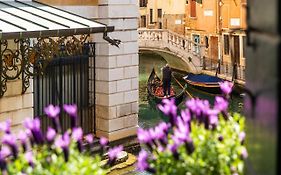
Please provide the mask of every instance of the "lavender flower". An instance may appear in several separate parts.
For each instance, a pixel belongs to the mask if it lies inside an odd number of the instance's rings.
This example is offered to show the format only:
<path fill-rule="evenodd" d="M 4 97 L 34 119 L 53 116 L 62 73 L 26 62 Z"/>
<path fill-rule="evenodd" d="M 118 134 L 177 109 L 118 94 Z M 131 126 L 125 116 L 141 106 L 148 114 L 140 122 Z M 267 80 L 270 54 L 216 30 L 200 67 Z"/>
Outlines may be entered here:
<path fill-rule="evenodd" d="M 20 131 L 18 134 L 18 139 L 20 140 L 24 153 L 27 149 L 27 146 L 28 136 L 26 132 L 24 131 Z"/>
<path fill-rule="evenodd" d="M 49 126 L 46 134 L 46 138 L 49 144 L 53 143 L 53 142 L 55 138 L 57 133 L 56 133 L 55 129 L 54 129 L 50 127 Z"/>
<path fill-rule="evenodd" d="M 18 149 L 16 141 L 16 137 L 14 135 L 10 134 L 5 134 L 2 138 L 2 143 L 10 147 L 11 150 L 14 157 L 15 158 L 17 158 L 18 154 Z"/>
<path fill-rule="evenodd" d="M 32 134 L 35 142 L 38 144 L 43 144 L 44 142 L 44 138 L 42 133 L 40 129 L 40 120 L 37 118 L 33 119 L 35 120 L 30 119 L 26 119 L 24 122 L 24 126 L 31 131 Z"/>
<path fill-rule="evenodd" d="M 77 116 L 78 118 L 77 110 L 78 112 L 77 107 L 77 105 L 73 104 L 75 105 L 70 105 L 64 104 L 66 105 L 63 105 L 64 110 L 70 115 L 71 119 L 71 128 L 77 127 Z"/>
<path fill-rule="evenodd" d="M 72 138 L 75 140 L 73 141 L 77 141 L 82 140 L 83 132 L 82 128 L 80 127 L 78 128 L 74 128 L 72 132 Z"/>
<path fill-rule="evenodd" d="M 55 106 L 51 104 L 51 105 L 48 106 L 44 108 L 44 112 L 48 115 L 47 116 L 51 118 L 55 129 L 57 133 L 61 131 L 61 129 L 58 117 L 59 117 L 60 110 L 59 106 Z"/>
<path fill-rule="evenodd" d="M 137 161 L 137 166 L 138 170 L 142 171 L 146 171 L 149 167 L 148 160 L 148 154 L 145 150 L 141 150 L 138 156 Z"/>
<path fill-rule="evenodd" d="M 174 129 L 174 135 L 179 141 L 184 142 L 190 141 L 191 139 L 189 135 L 190 133 L 188 124 L 184 122 L 181 118 L 178 118 L 177 123 L 177 128 Z"/>
<path fill-rule="evenodd" d="M 218 120 L 219 122 L 218 117 L 219 111 L 215 109 L 212 109 L 208 110 L 208 115 L 209 123 L 213 128 L 217 126 L 218 124 Z"/>
<path fill-rule="evenodd" d="M 60 113 L 60 109 L 59 106 L 55 106 L 51 104 L 50 105 L 44 108 L 45 115 L 46 113 L 50 118 L 54 118 L 58 117 L 59 113 Z"/>
<path fill-rule="evenodd" d="M 223 94 L 228 95 L 231 93 L 233 85 L 233 83 L 228 81 L 225 81 L 219 84 L 222 92 Z"/>
<path fill-rule="evenodd" d="M 245 140 L 246 134 L 243 130 L 240 134 L 239 132 L 239 139 L 242 145 L 243 145 Z"/>
<path fill-rule="evenodd" d="M 99 142 L 102 147 L 103 147 L 107 146 L 108 142 L 108 141 L 105 137 L 101 137 Z"/>
<path fill-rule="evenodd" d="M 224 138 L 223 137 L 221 134 L 218 138 L 219 141 L 222 142 Z"/>
<path fill-rule="evenodd" d="M 147 144 L 151 144 L 152 142 L 152 137 L 149 132 L 141 128 L 139 128 L 137 132 L 137 136 L 140 143 Z"/>
<path fill-rule="evenodd" d="M 11 153 L 10 154 L 10 149 L 8 147 L 4 146 L 3 145 L 0 149 L 0 168 L 2 172 L 2 174 L 6 174 L 4 172 L 6 171 L 7 167 L 6 157 L 8 157 Z"/>
<path fill-rule="evenodd" d="M 6 122 L 1 122 L 0 125 L 0 131 L 2 131 L 8 134 L 10 134 L 10 132 L 11 120 L 10 119 L 8 120 L 4 121 Z"/>
<path fill-rule="evenodd" d="M 62 149 L 64 154 L 65 161 L 67 162 L 69 158 L 69 150 L 70 138 L 68 133 L 67 132 L 62 136 L 58 137 L 55 141 L 55 146 Z"/>
<path fill-rule="evenodd" d="M 121 145 L 119 146 L 117 146 L 113 148 L 109 149 L 108 154 L 109 159 L 107 163 L 108 165 L 112 166 L 117 158 L 118 158 L 118 156 L 123 150 L 123 146 Z"/>
<path fill-rule="evenodd" d="M 175 159 L 178 160 L 179 158 L 179 154 L 177 150 L 179 146 L 179 144 L 178 146 L 175 142 L 174 144 L 169 144 L 168 146 L 168 150 L 171 151 Z"/>
<path fill-rule="evenodd" d="M 29 152 L 26 152 L 24 156 L 30 167 L 31 165 L 32 169 L 34 167 L 34 163 L 33 158 L 34 160 L 33 155 L 34 154 L 30 151 L 27 151 Z"/>
<path fill-rule="evenodd" d="M 170 122 L 172 125 L 173 126 L 175 125 L 175 121 L 177 116 L 177 106 L 175 104 L 175 100 L 173 97 L 171 100 L 167 99 L 162 100 L 162 104 L 164 105 L 159 104 L 158 107 L 165 115 L 170 117 Z"/>
<path fill-rule="evenodd" d="M 228 101 L 226 100 L 222 97 L 217 96 L 215 99 L 214 108 L 222 112 L 227 112 L 228 106 Z"/>
<path fill-rule="evenodd" d="M 85 136 L 86 141 L 90 144 L 92 144 L 94 140 L 93 135 L 91 134 L 89 134 Z"/>
<path fill-rule="evenodd" d="M 78 128 L 74 128 L 72 132 L 72 136 L 73 140 L 75 140 L 77 143 L 78 150 L 81 152 L 83 151 L 82 140 L 83 135 L 83 131 L 80 127 Z"/>
<path fill-rule="evenodd" d="M 243 147 L 241 151 L 241 157 L 243 160 L 247 158 L 248 157 L 248 153 L 245 147 Z"/>

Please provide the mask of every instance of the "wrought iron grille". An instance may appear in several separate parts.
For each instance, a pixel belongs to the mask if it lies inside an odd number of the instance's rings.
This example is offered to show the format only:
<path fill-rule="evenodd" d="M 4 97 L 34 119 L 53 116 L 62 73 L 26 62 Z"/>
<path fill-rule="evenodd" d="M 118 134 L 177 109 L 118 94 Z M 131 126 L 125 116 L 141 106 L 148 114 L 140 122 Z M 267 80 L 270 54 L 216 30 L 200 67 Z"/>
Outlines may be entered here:
<path fill-rule="evenodd" d="M 44 107 L 50 104 L 58 105 L 62 108 L 62 104 L 77 104 L 79 110 L 79 114 L 78 123 L 83 129 L 87 133 L 95 131 L 95 68 L 95 47 L 94 43 L 88 43 L 84 50 L 83 55 L 78 56 L 74 56 L 58 57 L 53 59 L 44 70 L 44 74 L 40 74 L 34 77 L 34 114 L 41 118 L 43 131 L 46 131 L 47 127 L 51 125 L 51 121 L 44 115 L 43 111 Z M 62 130 L 64 131 L 70 127 L 70 118 L 63 111 L 60 117 L 60 121 L 62 125 Z"/>

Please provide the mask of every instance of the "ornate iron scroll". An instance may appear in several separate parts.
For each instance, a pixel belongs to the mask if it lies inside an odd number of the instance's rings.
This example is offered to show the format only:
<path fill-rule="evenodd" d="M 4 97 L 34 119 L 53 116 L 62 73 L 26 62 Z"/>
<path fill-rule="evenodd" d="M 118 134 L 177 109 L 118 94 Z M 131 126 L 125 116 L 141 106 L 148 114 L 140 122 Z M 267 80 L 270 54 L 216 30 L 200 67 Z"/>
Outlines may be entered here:
<path fill-rule="evenodd" d="M 45 69 L 50 61 L 54 58 L 74 56 L 85 55 L 89 55 L 89 49 L 87 43 L 90 35 L 82 35 L 78 38 L 77 36 L 68 36 L 56 38 L 39 38 L 32 40 L 28 38 L 26 39 L 16 39 L 13 41 L 9 40 L 1 40 L 0 43 L 0 97 L 2 97 L 7 90 L 7 81 L 11 80 L 22 79 L 22 93 L 25 93 L 30 86 L 30 78 L 37 75 L 43 74 Z"/>

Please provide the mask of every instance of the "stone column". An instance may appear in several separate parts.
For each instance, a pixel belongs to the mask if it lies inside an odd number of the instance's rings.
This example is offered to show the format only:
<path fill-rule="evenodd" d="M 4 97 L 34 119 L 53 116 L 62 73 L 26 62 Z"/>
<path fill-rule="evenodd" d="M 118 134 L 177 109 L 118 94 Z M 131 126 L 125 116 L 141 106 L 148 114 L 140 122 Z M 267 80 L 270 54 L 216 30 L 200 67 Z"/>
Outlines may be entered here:
<path fill-rule="evenodd" d="M 105 24 L 115 27 L 115 31 L 107 34 L 111 37 L 120 39 L 122 43 L 119 48 L 111 45 L 102 39 L 102 34 L 98 34 L 94 35 L 94 39 L 97 43 L 96 48 L 96 118 L 96 130 L 97 136 L 105 136 L 111 141 L 117 140 L 131 136 L 135 136 L 138 125 L 138 100 L 139 96 L 138 85 L 139 68 L 138 45 L 138 34 L 137 30 L 138 22 L 138 11 L 137 0 L 99 0 L 98 9 L 98 16 L 97 20 Z"/>

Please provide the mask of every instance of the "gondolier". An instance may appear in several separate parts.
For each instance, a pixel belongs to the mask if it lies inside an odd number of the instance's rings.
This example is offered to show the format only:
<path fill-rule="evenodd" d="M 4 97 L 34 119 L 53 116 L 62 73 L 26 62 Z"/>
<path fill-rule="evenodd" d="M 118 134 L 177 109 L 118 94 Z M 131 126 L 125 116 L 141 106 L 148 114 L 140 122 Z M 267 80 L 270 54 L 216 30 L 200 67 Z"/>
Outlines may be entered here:
<path fill-rule="evenodd" d="M 163 89 L 164 97 L 170 96 L 171 82 L 172 74 L 171 76 L 172 72 L 171 69 L 167 63 L 162 69 L 162 75 Z"/>

